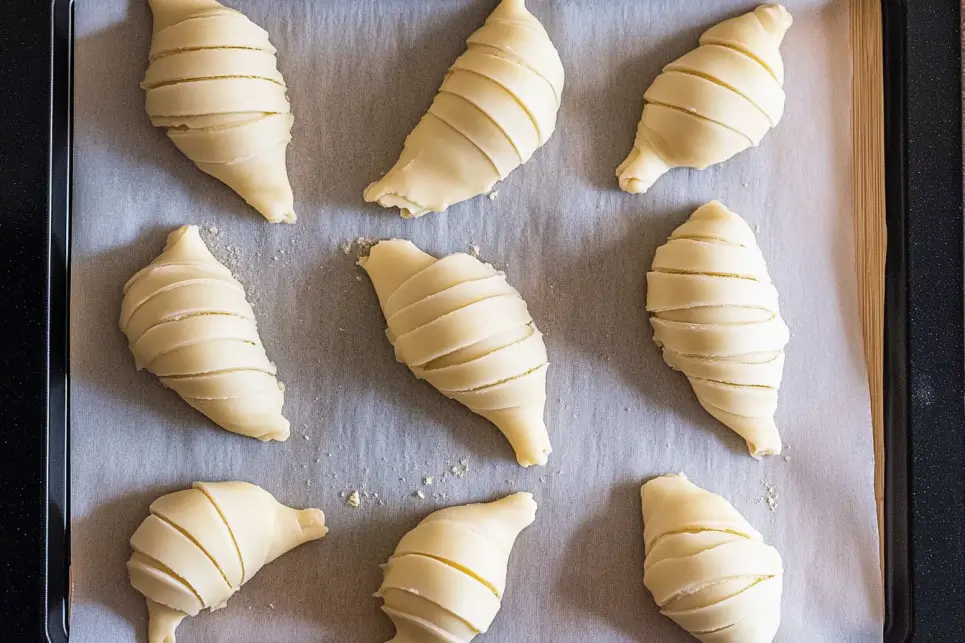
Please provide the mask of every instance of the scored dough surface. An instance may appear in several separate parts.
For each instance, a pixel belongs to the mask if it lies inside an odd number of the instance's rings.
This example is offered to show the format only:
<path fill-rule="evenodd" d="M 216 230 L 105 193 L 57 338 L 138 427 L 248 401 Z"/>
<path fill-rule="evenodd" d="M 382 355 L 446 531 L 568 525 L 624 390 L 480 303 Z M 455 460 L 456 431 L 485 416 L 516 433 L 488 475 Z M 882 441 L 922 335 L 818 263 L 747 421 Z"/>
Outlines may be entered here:
<path fill-rule="evenodd" d="M 195 482 L 192 488 L 159 497 L 150 507 L 150 514 L 131 537 L 132 555 L 127 565 L 132 586 L 146 597 L 149 613 L 149 643 L 175 643 L 175 629 L 185 617 L 197 615 L 202 609 L 217 610 L 264 566 L 288 551 L 304 543 L 322 538 L 327 532 L 324 514 L 318 509 L 296 510 L 281 504 L 264 489 L 245 482 Z"/>
<path fill-rule="evenodd" d="M 685 223 L 675 230 L 666 244 L 657 249 L 647 280 L 647 305 L 656 343 L 662 347 L 666 364 L 686 375 L 703 408 L 744 438 L 753 457 L 780 453 L 783 445 L 774 420 L 784 364 L 784 347 L 789 339 L 789 330 L 780 315 L 777 290 L 772 283 L 753 232 L 744 220 L 715 200 L 697 209 Z"/>
<path fill-rule="evenodd" d="M 383 609 L 396 625 L 397 634 L 391 643 L 467 643 L 478 634 L 486 632 L 495 618 L 505 591 L 509 556 L 518 534 L 534 521 L 537 507 L 531 493 L 517 493 L 493 502 L 452 507 L 437 511 L 427 517 L 403 537 L 384 569 L 385 575 L 377 596 L 384 599 Z"/>
<path fill-rule="evenodd" d="M 285 81 L 277 67 L 276 50 L 270 43 L 268 33 L 239 12 L 225 7 L 213 0 L 149 0 L 154 16 L 154 31 L 150 53 L 150 63 L 141 86 L 146 92 L 146 109 L 154 126 L 166 128 L 171 141 L 203 171 L 228 185 L 271 222 L 293 223 L 296 219 L 293 194 L 287 172 L 286 150 L 290 142 L 293 122 Z"/>
<path fill-rule="evenodd" d="M 262 440 L 287 440 L 290 432 L 289 423 L 282 415 L 285 388 L 276 378 L 277 368 L 268 358 L 257 329 L 254 312 L 247 300 L 243 286 L 213 257 L 201 238 L 197 226 L 183 226 L 170 234 L 163 252 L 149 265 L 134 275 L 125 286 L 119 326 L 126 335 L 138 369 L 146 369 L 159 377 L 163 385 L 175 391 L 190 405 L 227 430 Z"/>
<path fill-rule="evenodd" d="M 779 627 L 783 574 L 782 560 L 777 550 L 763 542 L 763 538 L 724 498 L 698 487 L 681 474 L 660 476 L 644 484 L 641 490 L 645 544 L 644 583 L 663 613 L 704 643 L 771 643 Z"/>
<path fill-rule="evenodd" d="M 779 123 L 784 109 L 784 69 L 779 47 L 793 19 L 781 4 L 765 4 L 746 14 L 725 21 L 709 29 L 700 37 L 699 47 L 667 65 L 645 92 L 645 104 L 632 151 L 616 171 L 621 189 L 631 193 L 645 193 L 660 176 L 676 166 L 702 169 L 725 160 L 750 147 L 759 145 L 767 131 Z"/>
<path fill-rule="evenodd" d="M 406 139 L 401 157 L 387 175 L 365 188 L 364 199 L 387 207 L 398 207 L 403 217 L 418 217 L 430 212 L 440 212 L 453 204 L 490 191 L 496 183 L 529 159 L 538 148 L 545 144 L 554 131 L 564 83 L 564 72 L 560 58 L 541 23 L 526 9 L 524 0 L 502 0 L 481 28 L 468 37 L 468 49 L 451 66 L 430 108 Z"/>
<path fill-rule="evenodd" d="M 437 260 L 407 240 L 380 241 L 359 263 L 371 278 L 387 321 L 387 334 L 398 360 L 406 364 L 416 376 L 494 423 L 510 441 L 522 466 L 544 465 L 552 449 L 543 417 L 546 398 L 547 355 L 545 345 L 520 294 L 493 267 L 468 254 L 458 253 Z"/>

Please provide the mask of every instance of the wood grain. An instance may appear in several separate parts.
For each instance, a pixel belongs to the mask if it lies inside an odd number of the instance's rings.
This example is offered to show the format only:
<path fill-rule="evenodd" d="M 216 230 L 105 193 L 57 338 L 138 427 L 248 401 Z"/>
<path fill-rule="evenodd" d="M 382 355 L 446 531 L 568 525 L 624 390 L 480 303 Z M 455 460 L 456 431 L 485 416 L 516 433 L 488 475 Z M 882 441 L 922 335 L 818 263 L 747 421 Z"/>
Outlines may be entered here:
<path fill-rule="evenodd" d="M 884 448 L 883 441 L 883 325 L 884 277 L 886 242 L 883 122 L 882 18 L 880 0 L 851 0 L 850 38 L 852 65 L 852 96 L 851 125 L 853 154 L 852 177 L 853 194 L 852 211 L 857 265 L 859 306 L 865 359 L 868 373 L 874 441 L 875 473 L 875 490 L 880 538 L 883 527 Z"/>

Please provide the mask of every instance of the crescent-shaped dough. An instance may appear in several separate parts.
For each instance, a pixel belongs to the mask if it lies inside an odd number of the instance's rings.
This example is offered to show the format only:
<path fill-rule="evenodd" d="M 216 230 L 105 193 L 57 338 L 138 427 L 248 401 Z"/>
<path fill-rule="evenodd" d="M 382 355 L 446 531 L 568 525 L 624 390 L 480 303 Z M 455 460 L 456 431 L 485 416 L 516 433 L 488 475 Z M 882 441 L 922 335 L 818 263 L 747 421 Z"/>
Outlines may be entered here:
<path fill-rule="evenodd" d="M 783 573 L 781 557 L 777 550 L 763 542 L 762 536 L 723 498 L 696 486 L 681 474 L 661 476 L 644 484 L 641 489 L 645 546 L 644 583 L 663 613 L 704 643 L 770 643 L 779 628 Z"/>
<path fill-rule="evenodd" d="M 254 313 L 246 298 L 243 286 L 213 257 L 201 238 L 197 226 L 183 226 L 170 234 L 163 252 L 149 265 L 134 275 L 125 285 L 119 326 L 127 336 L 138 370 L 145 368 L 159 377 L 163 385 L 174 390 L 190 405 L 227 430 L 262 440 L 286 440 L 290 434 L 289 423 L 282 415 L 284 386 L 276 379 L 276 367 L 267 357 L 257 329 Z"/>
<path fill-rule="evenodd" d="M 660 176 L 675 167 L 704 168 L 724 161 L 749 147 L 758 145 L 766 133 L 780 121 L 784 106 L 784 69 L 779 46 L 792 22 L 791 16 L 782 5 L 766 4 L 749 13 L 725 21 L 711 28 L 700 37 L 699 47 L 666 66 L 644 95 L 645 105 L 631 153 L 616 171 L 621 189 L 631 193 L 645 193 Z"/>
<path fill-rule="evenodd" d="M 545 345 L 519 293 L 506 282 L 506 276 L 474 257 L 460 252 L 439 260 L 425 253 L 407 240 L 380 241 L 359 263 L 371 278 L 388 324 L 387 334 L 398 360 L 407 364 L 416 376 L 494 423 L 510 441 L 522 466 L 545 465 L 552 450 L 543 417 L 548 363 Z"/>
<path fill-rule="evenodd" d="M 398 632 L 391 643 L 469 643 L 477 634 L 486 632 L 497 614 L 505 588 L 509 556 L 518 534 L 534 521 L 537 507 L 531 493 L 517 493 L 494 502 L 453 507 L 433 512 L 402 539 L 384 569 L 384 580 L 376 596 L 384 599 L 383 611 L 392 619 Z"/>
<path fill-rule="evenodd" d="M 131 538 L 132 555 L 127 564 L 132 586 L 146 597 L 149 614 L 149 643 L 175 643 L 175 629 L 185 617 L 197 615 L 202 609 L 217 610 L 266 564 L 301 544 L 322 538 L 327 532 L 324 515 L 320 509 L 296 510 L 281 504 L 268 492 L 257 486 L 244 482 L 195 482 L 190 489 L 162 496 L 150 505 L 150 516 L 144 520 Z"/>
<path fill-rule="evenodd" d="M 293 223 L 296 219 L 293 194 L 287 172 L 286 151 L 291 139 L 293 120 L 284 79 L 276 67 L 276 51 L 269 41 L 268 33 L 239 12 L 225 7 L 213 0 L 149 0 L 155 19 L 149 66 L 141 86 L 146 90 L 146 108 L 153 125 L 167 128 L 167 134 L 174 144 L 202 170 L 228 185 L 271 222 Z"/>
<path fill-rule="evenodd" d="M 651 271 L 647 273 L 647 304 L 656 343 L 663 348 L 663 357 L 669 366 L 686 374 L 703 408 L 744 438 L 753 457 L 780 453 L 782 445 L 774 419 L 784 363 L 784 347 L 789 339 L 789 331 L 780 315 L 777 292 L 770 279 L 754 234 L 743 219 L 715 200 L 697 209 L 690 218 L 673 232 L 668 242 L 656 250 Z"/>
<path fill-rule="evenodd" d="M 469 37 L 467 50 L 450 68 L 431 107 L 407 138 L 401 156 L 394 167 L 381 179 L 371 184 L 364 192 L 364 200 L 386 207 L 398 207 L 405 218 L 443 211 L 450 205 L 490 191 L 496 183 L 530 158 L 549 138 L 554 131 L 564 83 L 564 72 L 560 58 L 541 23 L 526 9 L 524 0 L 502 0 L 481 28 Z"/>

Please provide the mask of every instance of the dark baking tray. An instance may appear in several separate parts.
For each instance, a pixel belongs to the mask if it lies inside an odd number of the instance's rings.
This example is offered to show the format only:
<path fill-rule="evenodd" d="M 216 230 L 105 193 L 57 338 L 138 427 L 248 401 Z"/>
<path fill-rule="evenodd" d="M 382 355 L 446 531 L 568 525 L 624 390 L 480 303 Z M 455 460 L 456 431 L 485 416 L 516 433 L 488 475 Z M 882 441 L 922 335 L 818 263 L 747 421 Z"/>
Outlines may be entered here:
<path fill-rule="evenodd" d="M 965 640 L 965 345 L 965 309 L 963 303 L 963 194 L 960 6 L 958 0 L 882 0 L 884 15 L 885 118 L 888 245 L 885 312 L 885 622 L 883 641 L 940 643 Z M 22 0 L 0 4 L 0 240 L 0 457 L 0 641 L 68 641 L 69 568 L 68 381 L 69 222 L 72 79 L 72 0 Z"/>

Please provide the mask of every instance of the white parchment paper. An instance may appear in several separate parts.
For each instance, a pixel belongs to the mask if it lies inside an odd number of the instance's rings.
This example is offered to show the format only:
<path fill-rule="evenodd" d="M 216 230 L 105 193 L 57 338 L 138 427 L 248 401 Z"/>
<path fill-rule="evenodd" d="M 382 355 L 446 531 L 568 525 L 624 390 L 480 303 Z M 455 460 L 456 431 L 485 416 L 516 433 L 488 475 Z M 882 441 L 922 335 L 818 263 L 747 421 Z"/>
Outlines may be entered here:
<path fill-rule="evenodd" d="M 83 642 L 145 641 L 146 615 L 142 599 L 127 582 L 128 540 L 155 497 L 201 480 L 245 479 L 262 485 L 288 504 L 323 508 L 332 533 L 266 566 L 222 611 L 187 620 L 178 631 L 183 642 L 382 643 L 393 631 L 374 597 L 383 563 L 403 534 L 433 509 L 529 489 L 540 504 L 537 522 L 517 540 L 502 609 L 485 642 L 666 642 L 690 639 L 659 613 L 641 584 L 643 549 L 638 486 L 651 475 L 684 470 L 696 483 L 725 495 L 783 554 L 786 569 L 781 642 L 880 641 L 881 611 L 869 404 L 860 343 L 850 210 L 849 69 L 847 2 L 788 0 L 795 21 L 782 48 L 787 67 L 787 115 L 760 147 L 704 172 L 673 170 L 642 197 L 620 193 L 613 172 L 630 149 L 645 90 L 662 65 L 693 48 L 702 29 L 754 6 L 738 0 L 529 0 L 560 51 L 568 75 L 557 132 L 545 147 L 486 197 L 411 222 L 361 201 L 362 189 L 391 166 L 455 57 L 495 4 L 494 0 L 230 0 L 273 35 L 296 115 L 290 167 L 299 218 L 297 226 L 269 225 L 229 189 L 198 171 L 146 119 L 139 83 L 146 65 L 152 20 L 145 0 L 80 0 L 77 4 L 75 169 L 72 280 L 71 467 L 73 583 L 72 640 Z M 478 246 L 481 256 L 507 272 L 546 335 L 551 361 L 547 418 L 555 450 L 547 468 L 519 469 L 505 440 L 485 421 L 419 382 L 392 359 L 376 297 L 343 243 L 362 237 L 405 236 L 437 255 Z M 792 331 L 778 417 L 788 456 L 755 463 L 739 438 L 702 411 L 684 377 L 664 366 L 646 321 L 643 287 L 653 252 L 697 205 L 717 197 L 755 226 Z M 122 284 L 161 250 L 166 233 L 184 223 L 200 223 L 213 250 L 248 286 L 264 340 L 286 386 L 286 412 L 294 431 L 288 443 L 263 444 L 219 430 L 134 365 L 117 323 Z M 347 508 L 342 493 L 361 493 L 361 507 Z M 777 499 L 773 511 L 764 500 L 769 485 Z"/>

